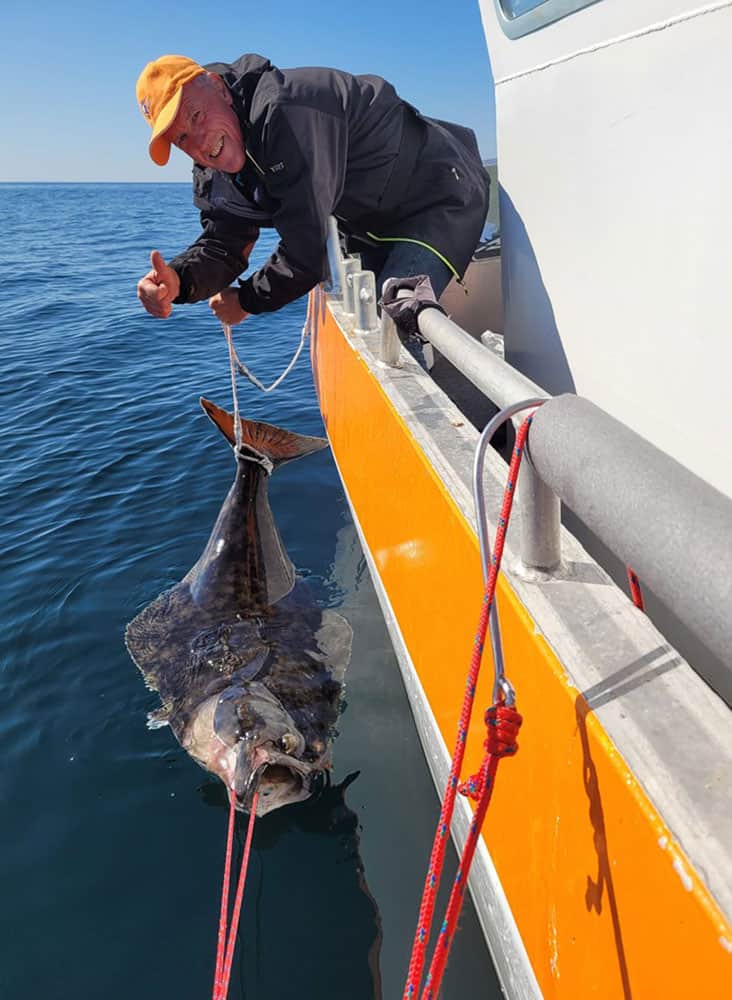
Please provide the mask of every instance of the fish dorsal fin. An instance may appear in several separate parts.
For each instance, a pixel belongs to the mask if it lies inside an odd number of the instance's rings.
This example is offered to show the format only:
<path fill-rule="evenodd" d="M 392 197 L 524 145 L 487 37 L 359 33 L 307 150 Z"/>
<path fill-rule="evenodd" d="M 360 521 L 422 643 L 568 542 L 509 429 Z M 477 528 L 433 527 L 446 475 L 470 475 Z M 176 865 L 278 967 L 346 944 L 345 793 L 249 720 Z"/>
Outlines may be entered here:
<path fill-rule="evenodd" d="M 301 435 L 267 423 L 247 420 L 241 417 L 242 441 L 246 448 L 266 457 L 275 469 L 288 461 L 311 454 L 328 446 L 326 438 Z M 205 412 L 232 446 L 235 446 L 234 415 L 201 396 L 200 403 Z"/>

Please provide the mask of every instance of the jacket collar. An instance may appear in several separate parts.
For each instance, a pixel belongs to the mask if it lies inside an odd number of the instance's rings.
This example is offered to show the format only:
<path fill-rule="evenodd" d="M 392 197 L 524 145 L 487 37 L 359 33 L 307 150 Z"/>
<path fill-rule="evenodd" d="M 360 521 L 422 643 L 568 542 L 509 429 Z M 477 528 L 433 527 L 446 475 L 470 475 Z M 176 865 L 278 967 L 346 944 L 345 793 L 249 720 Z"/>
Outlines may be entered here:
<path fill-rule="evenodd" d="M 274 68 L 269 60 L 257 54 L 245 54 L 231 64 L 217 62 L 206 64 L 204 68 L 208 71 L 216 73 L 222 77 L 227 85 L 233 97 L 233 106 L 245 133 L 249 129 L 251 104 L 254 92 L 263 74 Z"/>

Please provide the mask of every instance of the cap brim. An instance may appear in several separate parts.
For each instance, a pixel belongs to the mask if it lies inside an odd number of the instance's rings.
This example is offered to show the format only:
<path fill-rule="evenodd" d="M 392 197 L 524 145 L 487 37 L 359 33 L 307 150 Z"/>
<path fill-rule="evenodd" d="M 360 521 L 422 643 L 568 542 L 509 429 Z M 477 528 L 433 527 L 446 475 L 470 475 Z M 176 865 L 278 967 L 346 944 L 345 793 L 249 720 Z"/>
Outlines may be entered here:
<path fill-rule="evenodd" d="M 159 113 L 149 146 L 149 154 L 151 158 L 157 165 L 164 166 L 169 162 L 171 141 L 166 134 L 177 114 L 182 95 L 182 85 L 177 92 Z"/>

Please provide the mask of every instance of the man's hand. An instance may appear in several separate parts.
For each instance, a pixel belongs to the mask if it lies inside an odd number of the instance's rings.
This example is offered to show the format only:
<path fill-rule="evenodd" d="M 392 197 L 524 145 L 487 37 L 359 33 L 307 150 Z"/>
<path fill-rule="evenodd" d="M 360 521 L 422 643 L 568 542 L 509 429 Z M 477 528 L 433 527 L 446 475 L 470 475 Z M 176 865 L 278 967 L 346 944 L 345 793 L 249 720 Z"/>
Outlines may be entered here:
<path fill-rule="evenodd" d="M 249 314 L 241 308 L 238 296 L 238 290 L 234 288 L 226 288 L 209 299 L 209 306 L 221 323 L 231 326 L 233 326 L 244 320 Z"/>
<path fill-rule="evenodd" d="M 151 254 L 151 264 L 152 268 L 139 282 L 137 288 L 137 295 L 146 311 L 157 318 L 168 318 L 172 311 L 173 300 L 178 296 L 180 289 L 180 280 L 176 271 L 167 264 L 161 254 L 154 250 Z"/>

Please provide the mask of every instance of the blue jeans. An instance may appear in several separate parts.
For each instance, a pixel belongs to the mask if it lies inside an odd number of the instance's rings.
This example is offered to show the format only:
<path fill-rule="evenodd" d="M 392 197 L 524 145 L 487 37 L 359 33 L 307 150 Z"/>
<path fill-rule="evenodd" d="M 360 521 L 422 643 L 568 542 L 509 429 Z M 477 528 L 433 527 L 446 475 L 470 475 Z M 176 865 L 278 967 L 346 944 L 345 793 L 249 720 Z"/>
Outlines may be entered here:
<path fill-rule="evenodd" d="M 424 274 L 430 278 L 435 297 L 439 298 L 452 277 L 452 273 L 433 251 L 409 242 L 397 242 L 374 247 L 370 246 L 356 245 L 354 249 L 361 254 L 362 266 L 375 273 L 377 296 L 380 300 L 384 281 L 391 277 L 408 277 Z"/>
<path fill-rule="evenodd" d="M 377 301 L 381 299 L 383 283 L 390 277 L 410 277 L 418 275 L 427 275 L 430 279 L 435 296 L 438 299 L 453 276 L 450 270 L 433 251 L 414 243 L 404 241 L 375 247 L 359 245 L 355 249 L 361 254 L 362 266 L 376 274 Z M 405 348 L 424 368 L 431 369 L 432 361 L 427 361 L 423 346 L 417 337 L 402 338 Z"/>

